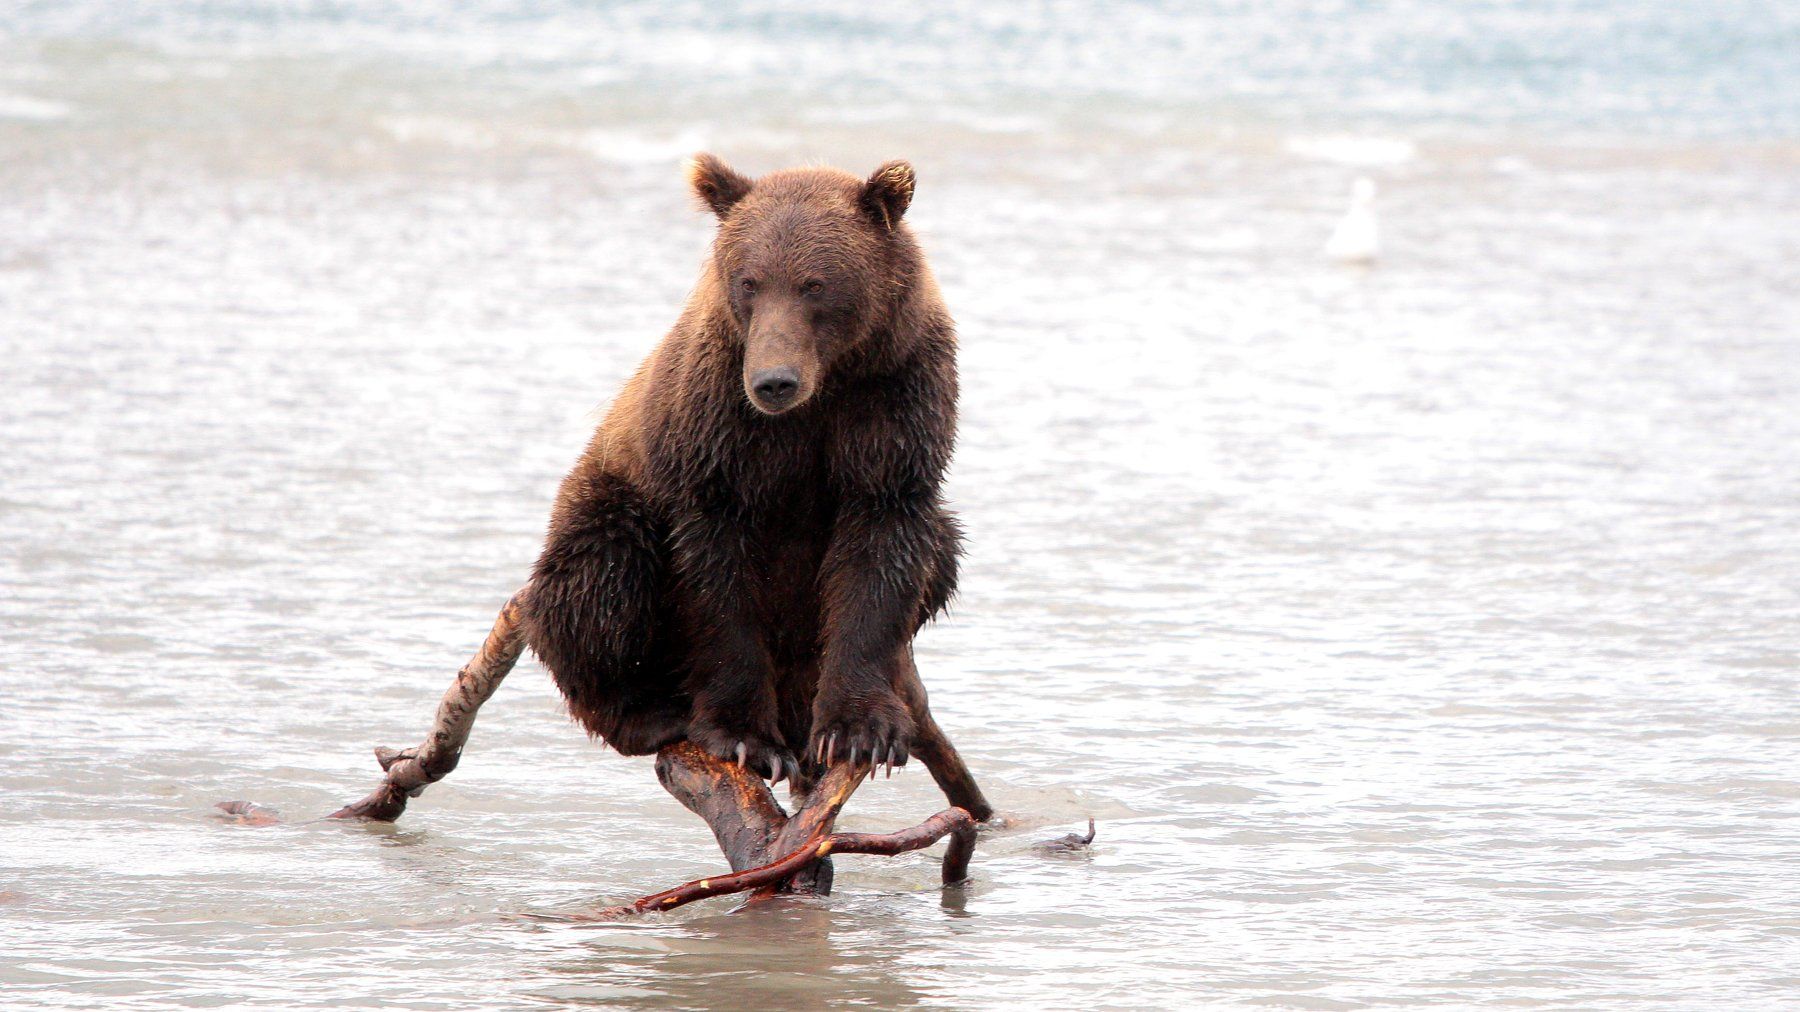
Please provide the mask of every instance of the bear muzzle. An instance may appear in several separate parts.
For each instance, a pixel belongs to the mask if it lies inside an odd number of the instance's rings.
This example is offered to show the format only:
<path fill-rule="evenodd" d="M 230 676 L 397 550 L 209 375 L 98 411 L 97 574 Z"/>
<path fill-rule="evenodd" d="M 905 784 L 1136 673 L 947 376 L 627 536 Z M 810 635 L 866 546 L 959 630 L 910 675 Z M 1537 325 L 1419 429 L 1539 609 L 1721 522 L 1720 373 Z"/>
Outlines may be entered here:
<path fill-rule="evenodd" d="M 798 401 L 801 390 L 801 378 L 794 368 L 787 366 L 778 366 L 758 371 L 751 376 L 749 385 L 752 402 L 757 408 L 767 413 L 776 414 L 786 410 Z"/>
<path fill-rule="evenodd" d="M 775 415 L 794 409 L 807 401 L 816 390 L 822 367 L 815 340 L 799 307 L 772 301 L 758 308 L 746 336 L 743 378 L 744 391 L 752 406 L 764 414 Z"/>

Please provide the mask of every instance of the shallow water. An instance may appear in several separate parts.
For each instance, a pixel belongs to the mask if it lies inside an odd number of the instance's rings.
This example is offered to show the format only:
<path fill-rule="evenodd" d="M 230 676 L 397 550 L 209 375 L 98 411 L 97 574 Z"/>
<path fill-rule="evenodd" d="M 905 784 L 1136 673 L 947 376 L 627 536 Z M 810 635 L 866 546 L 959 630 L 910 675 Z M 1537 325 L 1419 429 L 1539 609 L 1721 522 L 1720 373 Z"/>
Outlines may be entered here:
<path fill-rule="evenodd" d="M 710 27 L 696 11 L 565 6 L 542 18 L 494 3 L 454 32 L 362 7 L 304 17 L 176 3 L 140 17 L 69 3 L 0 20 L 0 857 L 0 1001 L 23 1006 L 378 1004 L 405 1008 L 1084 1005 L 1780 1007 L 1800 1002 L 1800 698 L 1800 269 L 1800 170 L 1791 14 L 1657 6 L 1479 8 L 1473 30 L 1402 6 L 1321 23 L 1238 10 L 1185 21 L 1171 44 L 1147 9 L 964 26 L 840 11 L 820 28 L 783 9 Z M 719 900 L 631 923 L 579 926 L 517 920 L 620 901 L 721 867 L 707 832 L 657 787 L 649 763 L 604 753 L 570 726 L 541 667 L 525 661 L 483 713 L 463 765 L 394 826 L 225 826 L 211 804 L 251 797 L 304 821 L 365 793 L 378 776 L 368 748 L 407 745 L 534 556 L 552 493 L 608 397 L 673 318 L 709 237 L 674 171 L 679 155 L 704 145 L 755 171 L 815 158 L 857 168 L 903 154 L 920 166 L 913 212 L 963 332 L 964 424 L 950 491 L 971 532 L 963 595 L 918 647 L 936 711 L 1013 827 L 984 836 L 968 889 L 940 892 L 932 854 L 842 860 L 832 899 L 742 912 Z M 1372 270 L 1326 264 L 1318 252 L 1359 172 L 1377 178 L 1387 256 Z M 858 794 L 849 828 L 910 825 L 942 803 L 913 767 Z M 1081 856 L 1030 850 L 1093 815 L 1100 838 Z M 1584 64 L 1564 50 L 1596 23 L 1623 41 Z M 801 102 L 841 87 L 868 87 L 878 103 Z M 870 29 L 910 40 L 884 65 Z M 1592 102 L 1553 99 L 1583 80 Z"/>

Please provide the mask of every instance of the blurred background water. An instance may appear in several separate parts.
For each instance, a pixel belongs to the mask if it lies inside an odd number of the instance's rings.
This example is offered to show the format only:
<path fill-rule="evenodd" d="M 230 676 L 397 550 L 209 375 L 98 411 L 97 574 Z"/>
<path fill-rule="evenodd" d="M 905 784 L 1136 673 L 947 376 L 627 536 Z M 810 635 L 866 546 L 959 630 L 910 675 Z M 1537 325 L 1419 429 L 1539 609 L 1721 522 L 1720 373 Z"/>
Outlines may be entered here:
<path fill-rule="evenodd" d="M 1393 1005 L 1785 1008 L 1800 1001 L 1800 326 L 1800 9 L 1791 4 L 1638 2 L 893 5 L 268 2 L 0 3 L 0 1001 L 10 1006 L 643 1007 Z M 676 166 L 706 148 L 753 172 L 816 159 L 858 170 L 907 156 L 921 174 L 913 218 L 962 326 L 965 405 L 952 494 L 972 533 L 962 598 L 919 645 L 935 708 L 1014 827 L 984 836 L 971 888 L 940 894 L 930 855 L 842 861 L 831 900 L 734 914 L 723 900 L 631 923 L 579 928 L 509 919 L 616 901 L 720 867 L 709 834 L 657 787 L 648 762 L 603 754 L 566 721 L 543 670 L 526 661 L 483 714 L 463 766 L 394 827 L 221 825 L 210 805 L 249 796 L 304 820 L 362 794 L 377 776 L 367 748 L 416 742 L 440 693 L 534 557 L 553 490 L 612 392 L 674 318 L 710 238 Z M 1384 253 L 1373 269 L 1331 264 L 1319 251 L 1360 175 L 1376 180 Z M 862 791 L 851 828 L 909 825 L 941 804 L 921 770 Z M 1088 855 L 1045 858 L 1027 846 L 1095 815 L 1101 835 Z"/>

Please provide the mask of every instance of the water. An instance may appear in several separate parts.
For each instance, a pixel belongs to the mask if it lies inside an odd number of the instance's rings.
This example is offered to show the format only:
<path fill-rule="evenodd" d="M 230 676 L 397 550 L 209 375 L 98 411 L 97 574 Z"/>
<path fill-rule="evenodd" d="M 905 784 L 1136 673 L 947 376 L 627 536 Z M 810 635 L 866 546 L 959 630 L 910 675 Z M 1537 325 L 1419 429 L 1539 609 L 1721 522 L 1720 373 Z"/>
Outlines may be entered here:
<path fill-rule="evenodd" d="M 328 6 L 70 3 L 0 11 L 0 1000 L 11 1006 L 515 1007 L 1392 1005 L 1783 1008 L 1800 1000 L 1800 699 L 1800 269 L 1800 58 L 1791 6 L 1750 4 L 1342 5 L 1327 11 L 1040 5 L 1016 13 L 637 5 Z M 844 860 L 830 901 L 735 913 L 726 900 L 598 928 L 516 920 L 623 900 L 721 867 L 705 829 L 657 788 L 648 762 L 604 754 L 567 723 L 543 670 L 526 661 L 483 713 L 464 765 L 394 826 L 224 826 L 211 804 L 252 797 L 303 821 L 365 793 L 377 776 L 368 748 L 416 742 L 440 693 L 534 557 L 553 490 L 611 393 L 675 315 L 709 236 L 674 167 L 704 146 L 754 171 L 817 158 L 859 169 L 902 154 L 921 172 L 913 212 L 963 330 L 964 428 L 950 490 L 972 533 L 961 600 L 919 643 L 935 709 L 1014 828 L 985 835 L 967 891 L 939 892 L 932 854 Z M 1378 180 L 1386 257 L 1373 271 L 1337 268 L 1318 254 L 1359 173 Z M 859 793 L 848 828 L 896 829 L 942 805 L 921 770 Z M 1095 817 L 1100 839 L 1087 855 L 1044 857 L 1028 847 Z"/>

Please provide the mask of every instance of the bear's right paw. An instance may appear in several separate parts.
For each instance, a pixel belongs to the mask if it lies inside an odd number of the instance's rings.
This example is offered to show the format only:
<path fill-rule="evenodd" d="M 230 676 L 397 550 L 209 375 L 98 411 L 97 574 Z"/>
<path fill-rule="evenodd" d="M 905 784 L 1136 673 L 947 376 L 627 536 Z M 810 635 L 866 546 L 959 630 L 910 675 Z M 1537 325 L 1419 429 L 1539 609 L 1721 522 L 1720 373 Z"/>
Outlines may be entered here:
<path fill-rule="evenodd" d="M 904 767 L 909 759 L 909 746 L 915 731 L 913 720 L 903 703 L 891 691 L 839 701 L 840 697 L 823 693 L 815 703 L 811 745 L 808 749 L 809 760 L 827 768 L 841 758 L 853 763 L 867 762 L 876 767 Z"/>
<path fill-rule="evenodd" d="M 799 765 L 793 753 L 781 745 L 746 729 L 731 729 L 696 720 L 689 728 L 688 739 L 718 758 L 737 765 L 767 779 L 771 785 L 798 775 Z"/>

